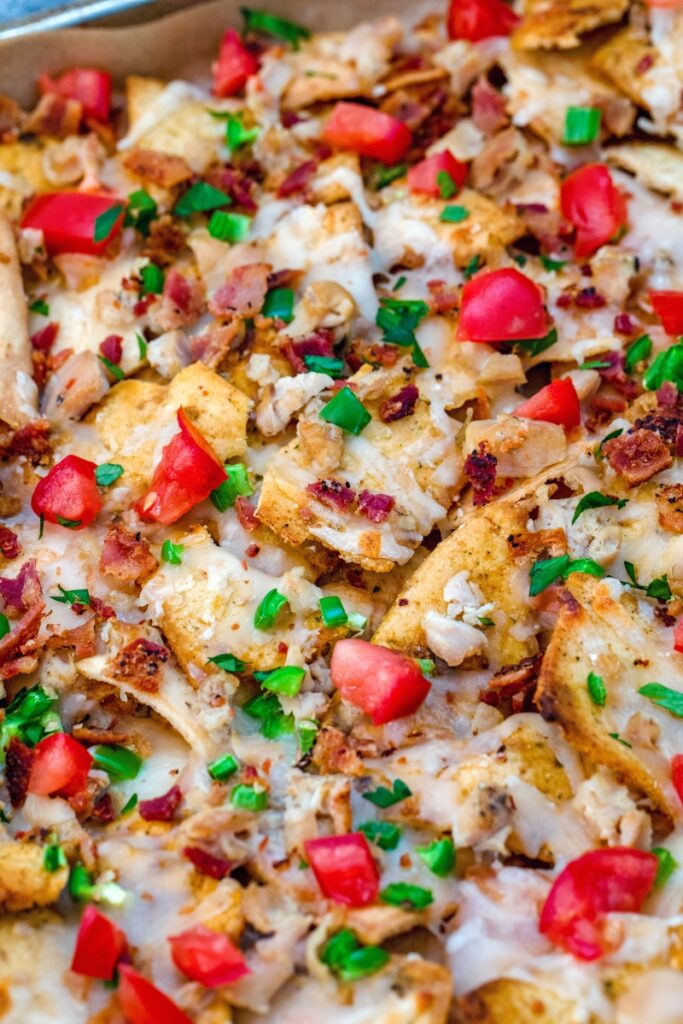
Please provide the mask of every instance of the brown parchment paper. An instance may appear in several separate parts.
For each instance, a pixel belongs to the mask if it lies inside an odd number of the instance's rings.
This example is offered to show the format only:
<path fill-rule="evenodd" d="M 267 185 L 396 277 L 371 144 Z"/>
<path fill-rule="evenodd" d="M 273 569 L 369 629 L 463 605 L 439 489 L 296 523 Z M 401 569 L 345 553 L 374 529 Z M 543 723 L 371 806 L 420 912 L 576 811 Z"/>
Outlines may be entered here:
<path fill-rule="evenodd" d="M 411 26 L 428 12 L 444 7 L 443 0 L 345 0 L 214 0 L 141 24 L 134 24 L 123 27 L 84 27 L 35 34 L 0 43 L 0 92 L 12 96 L 23 106 L 29 106 L 36 98 L 35 79 L 41 71 L 55 72 L 73 65 L 100 66 L 110 71 L 118 84 L 130 73 L 170 78 L 179 77 L 206 78 L 222 32 L 229 26 L 240 27 L 242 20 L 238 9 L 244 4 L 269 11 L 297 21 L 315 31 L 346 29 L 361 21 L 373 20 L 383 15 L 394 14 Z"/>

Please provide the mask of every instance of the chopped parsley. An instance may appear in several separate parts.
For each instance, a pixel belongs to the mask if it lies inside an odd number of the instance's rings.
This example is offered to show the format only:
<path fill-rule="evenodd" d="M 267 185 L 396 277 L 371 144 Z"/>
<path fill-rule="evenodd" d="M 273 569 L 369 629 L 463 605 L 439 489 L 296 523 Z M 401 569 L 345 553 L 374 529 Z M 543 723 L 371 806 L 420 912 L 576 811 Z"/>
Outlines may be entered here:
<path fill-rule="evenodd" d="M 300 41 L 310 38 L 310 30 L 303 26 L 265 11 L 241 7 L 240 11 L 244 20 L 245 31 L 271 35 L 290 43 L 294 49 L 298 49 Z"/>
<path fill-rule="evenodd" d="M 615 506 L 619 509 L 623 508 L 628 502 L 628 499 L 621 499 L 595 491 L 584 494 L 577 504 L 572 519 L 572 525 L 586 510 L 611 506 Z"/>
<path fill-rule="evenodd" d="M 320 960 L 328 966 L 332 973 L 338 976 L 341 980 L 350 982 L 375 973 L 387 964 L 390 958 L 388 953 L 377 946 L 362 946 L 351 929 L 345 928 L 338 932 L 327 941 L 320 952 Z"/>
<path fill-rule="evenodd" d="M 634 588 L 645 592 L 646 596 L 662 603 L 668 602 L 672 597 L 671 591 L 666 573 L 654 579 L 646 586 L 638 583 L 635 567 L 630 561 L 624 561 L 624 566 L 630 582 L 622 581 L 622 585 L 628 585 Z"/>
<path fill-rule="evenodd" d="M 382 821 L 368 821 L 358 825 L 358 830 L 362 832 L 369 841 L 373 842 L 382 849 L 387 850 L 394 850 L 397 846 L 401 837 L 401 828 L 393 823 Z"/>
<path fill-rule="evenodd" d="M 421 910 L 433 903 L 433 893 L 428 889 L 408 883 L 396 882 L 390 884 L 380 891 L 379 896 L 381 901 L 391 905 L 398 906 L 413 910 Z"/>
<path fill-rule="evenodd" d="M 469 218 L 470 214 L 468 210 L 464 206 L 458 205 L 449 205 L 442 210 L 439 216 L 439 221 L 447 223 L 459 223 Z"/>
<path fill-rule="evenodd" d="M 161 558 L 163 562 L 174 565 L 180 565 L 182 562 L 182 557 L 184 550 L 184 545 L 173 543 L 170 539 L 166 539 L 163 543 L 161 549 Z"/>
<path fill-rule="evenodd" d="M 88 589 L 65 589 L 59 583 L 57 588 L 61 591 L 61 596 L 52 596 L 51 599 L 56 602 L 66 604 L 70 606 L 77 605 L 81 605 L 90 606 L 90 595 Z"/>
<path fill-rule="evenodd" d="M 229 653 L 222 653 L 209 658 L 208 661 L 225 671 L 231 673 L 240 673 L 244 671 L 246 667 L 246 662 Z"/>
<path fill-rule="evenodd" d="M 173 212 L 178 216 L 187 217 L 197 212 L 207 212 L 225 206 L 230 205 L 232 201 L 229 195 L 204 181 L 197 181 L 185 193 L 176 204 Z"/>
<path fill-rule="evenodd" d="M 531 568 L 530 575 L 530 585 L 529 596 L 536 596 L 557 580 L 561 578 L 566 579 L 572 572 L 584 572 L 601 579 L 605 574 L 605 570 L 591 558 L 583 558 L 572 560 L 568 554 L 562 555 L 537 561 Z"/>
<path fill-rule="evenodd" d="M 400 779 L 395 779 L 391 789 L 381 786 L 371 791 L 362 794 L 364 799 L 376 806 L 385 809 L 398 803 L 412 795 L 411 791 L 407 785 Z"/>
<path fill-rule="evenodd" d="M 381 297 L 379 301 L 380 307 L 376 315 L 376 325 L 383 331 L 383 341 L 387 344 L 392 344 L 412 348 L 412 358 L 416 366 L 426 368 L 429 364 L 416 338 L 415 331 L 420 323 L 429 313 L 429 306 L 423 300 L 404 300 L 388 297 Z"/>
<path fill-rule="evenodd" d="M 591 671 L 588 675 L 586 684 L 588 693 L 591 700 L 596 706 L 605 706 L 607 695 L 607 690 L 602 677 Z"/>
<path fill-rule="evenodd" d="M 124 372 L 121 367 L 114 363 L 106 357 L 102 355 L 98 355 L 98 358 L 108 372 L 118 381 L 123 380 L 125 376 Z"/>
<path fill-rule="evenodd" d="M 521 347 L 524 354 L 531 358 L 535 357 L 554 345 L 558 339 L 557 329 L 553 326 L 544 337 L 535 339 L 521 339 L 514 342 L 514 347 Z"/>
<path fill-rule="evenodd" d="M 652 351 L 652 340 L 649 335 L 645 334 L 636 339 L 627 349 L 625 355 L 624 368 L 627 373 L 632 373 L 635 369 L 638 363 L 643 361 L 649 357 Z"/>
<path fill-rule="evenodd" d="M 639 688 L 638 692 L 649 699 L 655 704 L 679 718 L 683 718 L 683 693 L 657 682 L 651 682 Z"/>

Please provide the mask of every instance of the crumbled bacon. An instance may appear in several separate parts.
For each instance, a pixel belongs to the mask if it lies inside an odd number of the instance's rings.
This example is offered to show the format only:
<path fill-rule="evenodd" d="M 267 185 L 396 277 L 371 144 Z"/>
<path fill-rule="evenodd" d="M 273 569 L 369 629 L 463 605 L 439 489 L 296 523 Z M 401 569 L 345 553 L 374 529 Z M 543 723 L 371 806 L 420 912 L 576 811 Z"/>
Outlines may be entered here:
<path fill-rule="evenodd" d="M 38 667 L 38 658 L 33 655 L 22 655 L 2 662 L 0 665 L 0 680 L 9 680 L 18 675 L 27 675 L 33 673 Z"/>
<path fill-rule="evenodd" d="M 182 801 L 182 793 L 179 785 L 173 785 L 166 793 L 159 797 L 140 801 L 138 805 L 140 816 L 147 821 L 168 821 L 172 820 Z"/>
<path fill-rule="evenodd" d="M 478 449 L 469 453 L 464 463 L 464 473 L 471 483 L 473 492 L 473 502 L 475 506 L 481 506 L 487 504 L 492 498 L 494 494 L 497 468 L 497 459 L 488 448 L 485 442 L 481 442 Z"/>
<path fill-rule="evenodd" d="M 655 57 L 653 53 L 648 53 L 641 57 L 635 66 L 634 71 L 636 75 L 640 75 L 644 74 L 652 67 L 655 62 Z"/>
<path fill-rule="evenodd" d="M 104 542 L 100 558 L 99 567 L 102 573 L 124 582 L 140 582 L 153 573 L 156 569 L 158 564 L 145 540 L 138 534 L 133 533 L 120 523 L 114 522 L 109 527 Z"/>
<path fill-rule="evenodd" d="M 50 322 L 44 327 L 31 335 L 30 340 L 33 349 L 47 354 L 52 348 L 57 337 L 59 329 L 59 324 L 55 322 Z"/>
<path fill-rule="evenodd" d="M 367 342 L 362 339 L 353 339 L 346 357 L 351 370 L 355 372 L 364 364 L 388 367 L 394 366 L 398 360 L 400 353 L 398 346 Z"/>
<path fill-rule="evenodd" d="M 95 800 L 92 807 L 91 816 L 104 824 L 114 821 L 116 817 L 116 812 L 110 792 L 105 792 Z"/>
<path fill-rule="evenodd" d="M 309 187 L 317 169 L 317 161 L 313 160 L 309 160 L 304 162 L 294 169 L 284 180 L 277 189 L 277 194 L 279 198 L 286 198 L 301 193 L 307 193 Z"/>
<path fill-rule="evenodd" d="M 665 443 L 671 447 L 676 447 L 681 426 L 681 421 L 678 416 L 672 415 L 648 414 L 647 416 L 637 419 L 628 433 L 632 433 L 636 430 L 641 429 L 649 430 L 658 434 Z"/>
<path fill-rule="evenodd" d="M 73 648 L 76 661 L 93 656 L 96 652 L 96 641 L 95 628 L 96 616 L 93 616 L 79 626 L 51 634 L 46 641 L 45 646 L 52 649 Z"/>
<path fill-rule="evenodd" d="M 638 384 L 627 375 L 624 368 L 625 357 L 623 352 L 611 350 L 600 354 L 600 362 L 608 362 L 608 366 L 599 369 L 600 376 L 605 383 L 610 385 L 622 394 L 630 401 L 638 395 L 640 391 Z"/>
<path fill-rule="evenodd" d="M 308 370 L 304 360 L 304 356 L 311 355 L 329 357 L 334 355 L 332 332 L 326 329 L 321 329 L 315 333 L 297 341 L 287 338 L 282 349 L 296 373 L 302 373 Z"/>
<path fill-rule="evenodd" d="M 603 386 L 590 402 L 590 414 L 586 420 L 586 425 L 589 430 L 594 430 L 613 419 L 614 415 L 625 411 L 627 407 L 627 400 L 611 386 Z"/>
<path fill-rule="evenodd" d="M 123 158 L 123 164 L 130 173 L 148 183 L 153 184 L 165 189 L 171 189 L 193 177 L 193 171 L 182 157 L 154 150 L 134 149 L 126 153 Z"/>
<path fill-rule="evenodd" d="M 537 654 L 523 659 L 515 665 L 506 666 L 497 671 L 488 682 L 486 689 L 480 693 L 480 700 L 484 703 L 499 708 L 503 702 L 509 700 L 513 701 L 512 712 L 520 711 L 527 702 L 536 684 L 542 660 L 542 654 Z"/>
<path fill-rule="evenodd" d="M 375 523 L 379 523 L 386 520 L 395 506 L 395 500 L 392 496 L 382 493 L 363 490 L 358 497 L 358 504 L 359 510 L 366 518 Z"/>
<path fill-rule="evenodd" d="M 309 484 L 305 490 L 323 504 L 339 511 L 347 511 L 354 502 L 356 496 L 355 492 L 347 483 L 333 478 L 329 478 Z"/>
<path fill-rule="evenodd" d="M 386 423 L 395 421 L 410 416 L 414 414 L 416 404 L 419 397 L 419 391 L 416 385 L 411 383 L 407 385 L 397 393 L 389 397 L 382 402 L 380 406 L 380 417 L 382 421 Z"/>
<path fill-rule="evenodd" d="M 452 311 L 458 308 L 459 304 L 459 296 L 456 288 L 448 285 L 444 280 L 429 280 L 427 284 L 430 294 L 429 306 L 433 313 L 442 314 Z"/>
<path fill-rule="evenodd" d="M 260 524 L 255 507 L 249 499 L 243 496 L 238 496 L 235 501 L 235 510 L 239 524 L 247 532 L 253 532 L 258 528 Z"/>
<path fill-rule="evenodd" d="M 269 267 L 265 264 L 255 263 L 239 266 L 233 269 L 224 284 L 219 287 L 209 302 L 210 312 L 217 317 L 229 317 L 237 315 L 252 317 L 259 313 L 263 305 L 268 289 Z"/>
<path fill-rule="evenodd" d="M 261 168 L 255 161 L 250 164 L 239 167 L 230 165 L 223 168 L 219 177 L 219 185 L 230 197 L 234 205 L 238 207 L 246 213 L 255 213 L 258 207 L 253 195 L 253 190 L 256 182 L 261 176 Z"/>
<path fill-rule="evenodd" d="M 683 484 L 672 484 L 664 486 L 656 493 L 655 498 L 658 515 L 659 524 L 667 531 L 678 534 L 683 533 Z"/>
<path fill-rule="evenodd" d="M 165 278 L 161 305 L 157 315 L 157 319 L 161 327 L 166 331 L 194 324 L 204 312 L 206 307 L 204 284 L 200 279 L 187 277 L 171 267 Z"/>
<path fill-rule="evenodd" d="M 577 308 L 584 309 L 592 309 L 601 308 L 606 305 L 606 299 L 592 286 L 580 290 L 574 299 L 574 303 Z"/>
<path fill-rule="evenodd" d="M 35 463 L 40 462 L 43 458 L 51 453 L 50 435 L 50 424 L 44 420 L 38 420 L 29 423 L 15 431 L 8 439 L 3 439 L 0 443 L 0 458 L 23 457 Z"/>
<path fill-rule="evenodd" d="M 6 559 L 11 560 L 17 557 L 21 554 L 22 550 L 17 534 L 9 528 L 0 524 L 0 552 Z"/>
<path fill-rule="evenodd" d="M 42 598 L 42 589 L 34 560 L 29 560 L 23 564 L 15 578 L 0 577 L 0 596 L 3 600 L 5 608 L 20 614 L 25 613 L 31 606 L 37 604 Z"/>
<path fill-rule="evenodd" d="M 671 381 L 665 381 L 657 391 L 656 395 L 658 406 L 666 410 L 667 414 L 674 409 L 679 410 L 683 404 L 680 394 L 675 384 Z"/>
<path fill-rule="evenodd" d="M 604 442 L 602 450 L 612 468 L 632 486 L 644 482 L 672 464 L 672 457 L 668 447 L 658 433 L 650 429 L 641 428 Z"/>
<path fill-rule="evenodd" d="M 150 224 L 148 235 L 144 238 L 140 254 L 148 258 L 161 267 L 165 267 L 171 265 L 179 255 L 185 246 L 186 236 L 182 226 L 169 214 L 163 214 Z M 152 300 L 154 296 L 143 296 L 143 300 Z M 141 302 L 137 302 L 136 308 L 140 306 Z"/>
<path fill-rule="evenodd" d="M 120 335 L 109 335 L 100 343 L 99 348 L 102 355 L 112 363 L 118 365 L 121 361 L 123 349 L 122 347 L 123 339 Z"/>
<path fill-rule="evenodd" d="M 80 102 L 74 99 L 66 99 L 54 93 L 46 93 L 40 99 L 36 107 L 28 116 L 23 126 L 23 131 L 30 134 L 64 137 L 77 134 L 82 120 L 83 108 Z"/>
<path fill-rule="evenodd" d="M 101 599 L 91 595 L 90 600 L 90 607 L 98 618 L 106 619 L 115 618 L 116 614 L 115 610 Z M 72 610 L 77 606 L 73 605 Z"/>
<path fill-rule="evenodd" d="M 225 878 L 230 872 L 233 866 L 231 862 L 223 858 L 215 856 L 199 847 L 185 847 L 182 854 L 190 861 L 197 871 L 208 877 L 218 880 Z"/>
<path fill-rule="evenodd" d="M 501 128 L 507 125 L 508 120 L 505 97 L 493 87 L 486 76 L 481 75 L 473 87 L 471 95 L 472 99 L 472 119 L 476 127 L 486 136 L 492 135 Z"/>
<path fill-rule="evenodd" d="M 5 780 L 12 807 L 17 808 L 23 805 L 27 794 L 29 781 L 34 758 L 34 751 L 14 736 L 7 745 L 5 767 Z"/>
<path fill-rule="evenodd" d="M 615 315 L 614 324 L 614 332 L 628 336 L 633 335 L 638 329 L 638 325 L 629 314 L 623 313 Z"/>
<path fill-rule="evenodd" d="M 163 666 L 169 659 L 169 651 L 164 646 L 142 637 L 138 637 L 123 648 L 115 658 L 113 670 L 113 674 L 117 679 L 127 681 L 142 690 L 148 692 L 157 692 L 161 684 L 161 674 Z"/>
<path fill-rule="evenodd" d="M 222 362 L 230 351 L 239 344 L 243 334 L 240 320 L 236 318 L 225 324 L 210 326 L 202 334 L 193 336 L 189 340 L 190 357 L 192 362 L 201 362 L 213 369 L 219 367 Z"/>

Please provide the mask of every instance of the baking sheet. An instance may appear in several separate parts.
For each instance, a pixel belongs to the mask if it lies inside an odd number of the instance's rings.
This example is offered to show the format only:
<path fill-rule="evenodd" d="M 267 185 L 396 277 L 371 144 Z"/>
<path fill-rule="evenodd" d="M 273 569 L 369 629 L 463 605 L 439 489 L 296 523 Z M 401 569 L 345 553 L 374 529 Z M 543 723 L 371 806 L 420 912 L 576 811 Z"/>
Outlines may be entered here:
<path fill-rule="evenodd" d="M 155 21 L 121 27 L 101 27 L 97 25 L 38 33 L 0 41 L 0 92 L 13 96 L 22 106 L 30 106 L 35 98 L 35 77 L 41 71 L 55 72 L 72 65 L 96 65 L 111 71 L 119 84 L 127 74 L 136 73 L 157 76 L 164 78 L 206 76 L 222 32 L 229 26 L 240 27 L 242 22 L 239 9 L 245 0 L 214 0 L 208 3 L 176 12 Z M 349 28 L 360 21 L 371 20 L 386 14 L 402 15 L 408 24 L 413 24 L 428 11 L 437 9 L 440 5 L 419 0 L 374 0 L 371 6 L 364 0 L 349 0 L 342 4 L 327 0 L 254 0 L 249 6 L 263 8 L 305 25 L 315 31 Z"/>

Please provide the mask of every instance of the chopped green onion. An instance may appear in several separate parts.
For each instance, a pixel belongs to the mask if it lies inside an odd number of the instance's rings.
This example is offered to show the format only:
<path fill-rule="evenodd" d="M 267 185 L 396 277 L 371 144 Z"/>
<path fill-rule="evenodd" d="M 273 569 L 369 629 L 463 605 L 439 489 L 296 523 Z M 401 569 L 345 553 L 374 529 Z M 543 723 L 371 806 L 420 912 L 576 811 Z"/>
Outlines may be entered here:
<path fill-rule="evenodd" d="M 58 603 L 67 604 L 71 606 L 75 604 L 84 605 L 90 605 L 90 597 L 88 589 L 72 589 L 74 590 L 65 589 L 58 583 L 58 588 L 61 592 L 61 596 L 56 597 L 52 596 L 52 600 Z"/>
<path fill-rule="evenodd" d="M 392 850 L 396 848 L 401 838 L 401 828 L 391 822 L 379 821 L 370 821 L 362 823 L 358 826 L 358 830 L 364 833 L 367 839 L 385 850 Z"/>
<path fill-rule="evenodd" d="M 299 721 L 298 729 L 299 743 L 302 756 L 307 755 L 313 748 L 319 728 L 317 722 L 310 719 Z"/>
<path fill-rule="evenodd" d="M 128 206 L 123 225 L 133 227 L 144 236 L 148 235 L 150 223 L 155 219 L 157 212 L 157 203 L 149 193 L 142 188 L 130 194 L 128 198 Z"/>
<path fill-rule="evenodd" d="M 587 688 L 591 701 L 598 706 L 605 706 L 607 695 L 607 690 L 602 677 L 591 671 L 587 677 Z"/>
<path fill-rule="evenodd" d="M 29 746 L 33 746 L 49 731 L 59 731 L 60 723 L 52 708 L 57 699 L 49 696 L 39 685 L 29 689 L 23 688 L 19 690 L 6 709 L 4 717 L 0 723 L 0 751 L 4 751 L 12 737 L 16 737 Z"/>
<path fill-rule="evenodd" d="M 651 851 L 658 858 L 658 868 L 654 883 L 654 888 L 660 888 L 665 885 L 673 873 L 679 866 L 677 861 L 672 854 L 670 850 L 662 847 L 654 847 Z"/>
<path fill-rule="evenodd" d="M 51 844 L 44 847 L 43 865 L 45 870 L 50 873 L 54 873 L 67 866 L 67 858 L 61 845 L 57 844 Z"/>
<path fill-rule="evenodd" d="M 125 372 L 117 365 L 104 356 L 98 354 L 98 358 L 105 368 L 118 382 L 125 378 Z"/>
<path fill-rule="evenodd" d="M 184 545 L 173 543 L 170 539 L 166 539 L 163 543 L 161 549 L 161 560 L 169 564 L 176 565 L 180 565 L 182 561 L 182 555 L 184 551 Z"/>
<path fill-rule="evenodd" d="M 262 693 L 248 701 L 243 707 L 244 713 L 260 722 L 260 731 L 265 738 L 273 740 L 285 735 L 293 733 L 295 728 L 293 715 L 284 713 L 276 695 L 272 693 Z"/>
<path fill-rule="evenodd" d="M 445 838 L 435 840 L 427 846 L 415 848 L 417 853 L 432 873 L 440 877 L 445 877 L 452 873 L 455 866 L 456 858 L 455 848 L 452 839 L 444 837 Z"/>
<path fill-rule="evenodd" d="M 29 307 L 29 311 L 45 316 L 49 316 L 49 305 L 43 300 L 39 299 L 31 303 Z"/>
<path fill-rule="evenodd" d="M 368 619 L 360 613 L 352 611 L 348 613 L 348 618 L 347 625 L 350 630 L 354 632 L 362 632 L 367 624 Z"/>
<path fill-rule="evenodd" d="M 476 253 L 470 260 L 463 271 L 463 276 L 466 281 L 470 280 L 478 270 L 480 266 L 480 256 Z"/>
<path fill-rule="evenodd" d="M 615 506 L 619 509 L 623 508 L 628 502 L 628 499 L 619 499 L 609 495 L 605 495 L 597 491 L 593 491 L 584 495 L 577 504 L 572 519 L 573 525 L 586 510 L 611 506 Z"/>
<path fill-rule="evenodd" d="M 220 781 L 224 781 L 238 771 L 239 764 L 236 758 L 232 754 L 227 754 L 208 765 L 208 773 L 213 780 Z"/>
<path fill-rule="evenodd" d="M 447 223 L 459 223 L 470 217 L 470 213 L 465 207 L 458 205 L 449 205 L 442 210 L 439 216 L 439 221 Z"/>
<path fill-rule="evenodd" d="M 155 263 L 149 263 L 141 268 L 140 272 L 141 286 L 141 295 L 152 294 L 160 294 L 163 292 L 165 277 L 164 273 Z"/>
<path fill-rule="evenodd" d="M 567 261 L 555 260 L 545 255 L 541 254 L 539 258 L 544 269 L 550 272 L 557 272 L 565 266 Z"/>
<path fill-rule="evenodd" d="M 123 816 L 133 811 L 138 803 L 138 796 L 134 793 L 124 805 L 119 812 L 119 816 Z"/>
<path fill-rule="evenodd" d="M 0 639 L 7 635 L 11 632 L 11 626 L 8 617 L 4 613 L 0 613 Z"/>
<path fill-rule="evenodd" d="M 102 770 L 106 771 L 112 781 L 122 781 L 136 779 L 142 764 L 142 759 L 135 751 L 118 744 L 99 745 L 92 751 L 95 765 Z"/>
<path fill-rule="evenodd" d="M 242 463 L 225 464 L 226 480 L 217 488 L 211 492 L 210 497 L 212 502 L 219 512 L 223 512 L 234 505 L 238 496 L 252 496 L 253 490 L 248 475 L 246 465 Z"/>
<path fill-rule="evenodd" d="M 683 718 L 683 693 L 666 686 L 657 682 L 651 682 L 638 689 L 638 692 L 649 699 L 655 704 L 679 718 Z"/>
<path fill-rule="evenodd" d="M 206 182 L 200 181 L 194 183 L 180 199 L 173 210 L 175 214 L 182 217 L 187 217 L 196 212 L 207 212 L 231 204 L 230 196 Z"/>
<path fill-rule="evenodd" d="M 604 369 L 608 368 L 611 364 L 609 362 L 601 360 L 590 360 L 578 365 L 578 368 L 583 370 L 590 369 Z"/>
<path fill-rule="evenodd" d="M 554 345 L 558 339 L 557 329 L 553 326 L 544 337 L 536 339 L 527 339 L 515 340 L 514 346 L 522 348 L 524 352 L 529 358 L 533 358 Z"/>
<path fill-rule="evenodd" d="M 86 869 L 84 865 L 79 862 L 72 866 L 70 873 L 68 884 L 69 894 L 74 901 L 83 902 L 91 900 L 94 888 L 93 878 L 90 872 Z"/>
<path fill-rule="evenodd" d="M 266 791 L 247 784 L 239 784 L 233 788 L 230 798 L 232 804 L 237 808 L 256 812 L 268 808 L 268 795 Z"/>
<path fill-rule="evenodd" d="M 338 932 L 328 940 L 322 949 L 320 955 L 320 960 L 334 970 L 337 970 L 351 952 L 359 948 L 360 944 L 354 933 L 349 928 L 344 928 Z"/>
<path fill-rule="evenodd" d="M 513 254 L 513 259 L 520 267 L 524 267 L 528 261 L 528 257 L 521 253 Z"/>
<path fill-rule="evenodd" d="M 96 218 L 94 224 L 93 242 L 97 243 L 108 240 L 115 226 L 124 207 L 122 203 L 115 203 Z"/>
<path fill-rule="evenodd" d="M 418 659 L 418 663 L 423 674 L 426 675 L 430 675 L 434 673 L 436 668 L 435 662 L 431 659 L 426 659 Z"/>
<path fill-rule="evenodd" d="M 594 107 L 579 107 L 569 106 L 566 112 L 563 139 L 564 145 L 585 145 L 595 140 L 599 132 L 601 120 L 601 110 Z"/>
<path fill-rule="evenodd" d="M 354 981 L 374 973 L 386 965 L 390 958 L 388 953 L 379 947 L 375 946 L 362 946 L 351 929 L 345 928 L 332 937 L 325 945 L 320 954 L 320 960 L 327 965 L 333 973 L 337 975 L 344 981 Z"/>
<path fill-rule="evenodd" d="M 402 906 L 408 909 L 420 910 L 430 905 L 433 901 L 433 893 L 429 889 L 407 883 L 396 882 L 390 884 L 380 891 L 379 895 L 380 901 L 396 906 Z"/>
<path fill-rule="evenodd" d="M 648 390 L 657 390 L 666 380 L 674 383 L 678 391 L 683 391 L 683 342 L 679 341 L 666 350 L 658 354 L 643 376 L 643 385 Z"/>
<path fill-rule="evenodd" d="M 317 372 L 326 374 L 334 379 L 338 379 L 343 376 L 344 370 L 344 361 L 340 358 L 306 354 L 303 358 L 306 368 L 311 372 Z"/>
<path fill-rule="evenodd" d="M 398 778 L 393 781 L 392 789 L 382 786 L 363 794 L 363 798 L 374 805 L 384 809 L 395 805 L 413 794 L 404 781 Z"/>
<path fill-rule="evenodd" d="M 139 350 L 139 356 L 141 360 L 147 359 L 147 342 L 139 333 L 135 335 Z"/>
<path fill-rule="evenodd" d="M 392 292 L 396 292 L 400 290 L 406 282 L 407 279 L 405 275 L 401 275 L 397 280 L 392 288 Z"/>
<path fill-rule="evenodd" d="M 288 324 L 293 318 L 294 290 L 287 288 L 275 288 L 268 292 L 262 310 L 262 316 L 281 320 Z"/>
<path fill-rule="evenodd" d="M 208 226 L 209 235 L 218 240 L 234 243 L 244 241 L 248 237 L 251 224 L 251 218 L 243 214 L 219 210 L 212 213 Z"/>
<path fill-rule="evenodd" d="M 236 116 L 228 114 L 226 126 L 226 143 L 231 152 L 234 153 L 239 149 L 254 142 L 258 137 L 260 130 L 258 126 L 250 128 L 245 128 L 241 115 Z"/>
<path fill-rule="evenodd" d="M 240 673 L 244 671 L 246 667 L 246 663 L 242 660 L 229 653 L 224 653 L 209 658 L 208 661 L 216 665 L 223 670 L 230 673 Z"/>
<path fill-rule="evenodd" d="M 267 674 L 262 683 L 263 688 L 269 691 L 288 697 L 295 697 L 299 692 L 305 676 L 305 669 L 295 666 L 283 666 Z"/>
<path fill-rule="evenodd" d="M 620 743 L 622 745 L 630 749 L 633 747 L 629 742 L 625 740 L 616 732 L 613 733 L 608 733 L 609 737 Z"/>
<path fill-rule="evenodd" d="M 320 609 L 324 625 L 329 628 L 333 628 L 345 625 L 348 621 L 348 616 L 341 600 L 337 595 L 331 595 L 320 598 Z"/>
<path fill-rule="evenodd" d="M 301 40 L 307 40 L 310 36 L 310 31 L 305 27 L 288 20 L 261 10 L 257 10 L 241 7 L 240 11 L 244 19 L 245 30 L 260 33 L 271 35 L 290 43 L 297 49 Z"/>
<path fill-rule="evenodd" d="M 123 475 L 125 469 L 121 465 L 113 463 L 105 463 L 96 467 L 95 474 L 96 483 L 100 486 L 106 487 L 111 485 Z"/>
<path fill-rule="evenodd" d="M 320 411 L 321 418 L 327 422 L 337 425 L 345 431 L 358 436 L 371 420 L 371 415 L 349 387 L 345 386 L 335 394 L 333 398 Z"/>
<path fill-rule="evenodd" d="M 440 194 L 441 198 L 447 200 L 455 196 L 458 191 L 458 187 L 450 174 L 444 170 L 440 170 L 436 177 L 436 181 Z"/>
<path fill-rule="evenodd" d="M 274 588 L 268 592 L 259 604 L 256 610 L 254 618 L 254 624 L 256 628 L 263 630 L 271 629 L 274 625 L 277 618 L 280 612 L 288 603 L 287 598 Z"/>
<path fill-rule="evenodd" d="M 379 163 L 374 168 L 370 180 L 370 185 L 375 191 L 379 191 L 407 173 L 408 167 L 406 163 L 399 163 L 392 165 L 387 165 Z"/>
<path fill-rule="evenodd" d="M 490 627 L 495 625 L 494 620 L 486 616 L 482 616 L 477 618 L 482 627 Z"/>
<path fill-rule="evenodd" d="M 428 366 L 428 362 L 416 338 L 415 331 L 419 324 L 429 313 L 429 306 L 421 300 L 404 300 L 388 297 L 383 297 L 379 299 L 380 307 L 376 315 L 376 325 L 383 331 L 383 341 L 387 344 L 392 344 L 412 348 L 412 355 L 415 365 L 424 368 Z"/>
<path fill-rule="evenodd" d="M 649 335 L 644 334 L 627 347 L 624 364 L 624 368 L 627 373 L 632 373 L 635 369 L 638 363 L 643 361 L 649 357 L 652 351 L 652 340 Z"/>

